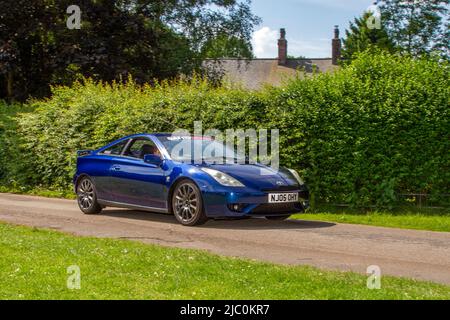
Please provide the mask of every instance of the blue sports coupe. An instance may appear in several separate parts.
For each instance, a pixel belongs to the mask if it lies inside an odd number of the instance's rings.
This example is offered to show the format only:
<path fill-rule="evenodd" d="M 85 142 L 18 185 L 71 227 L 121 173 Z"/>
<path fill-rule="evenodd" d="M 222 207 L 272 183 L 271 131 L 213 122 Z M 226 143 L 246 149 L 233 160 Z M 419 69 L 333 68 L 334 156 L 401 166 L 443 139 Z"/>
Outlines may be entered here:
<path fill-rule="evenodd" d="M 180 142 L 201 150 L 227 148 L 224 144 L 212 138 L 157 133 L 132 135 L 122 138 L 96 150 L 78 150 L 77 169 L 73 181 L 79 207 L 85 214 L 98 214 L 106 207 L 118 207 L 173 214 L 180 223 L 187 226 L 204 224 L 209 218 L 242 217 L 260 216 L 275 220 L 284 220 L 294 213 L 303 212 L 308 205 L 309 194 L 306 186 L 295 170 L 282 168 L 276 170 L 264 165 L 247 161 L 237 161 L 235 150 L 228 149 L 225 156 L 212 156 L 194 160 L 190 151 L 177 152 Z"/>

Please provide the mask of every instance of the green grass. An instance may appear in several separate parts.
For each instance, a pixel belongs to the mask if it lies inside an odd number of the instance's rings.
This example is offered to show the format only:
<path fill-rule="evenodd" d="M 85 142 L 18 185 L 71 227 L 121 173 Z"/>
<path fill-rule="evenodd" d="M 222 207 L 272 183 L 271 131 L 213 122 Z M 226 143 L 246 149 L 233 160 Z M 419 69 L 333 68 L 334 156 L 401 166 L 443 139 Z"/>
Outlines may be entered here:
<path fill-rule="evenodd" d="M 363 275 L 347 272 L 331 272 L 303 266 L 284 266 L 239 259 L 220 257 L 203 251 L 171 248 L 142 244 L 134 241 L 77 237 L 53 231 L 0 224 L 0 299 L 450 299 L 450 287 L 437 284 L 387 276 L 382 277 L 382 288 L 378 290 L 369 290 L 366 286 L 367 278 Z M 81 271 L 81 290 L 69 290 L 66 285 L 68 275 L 67 266 L 78 265 Z"/>
<path fill-rule="evenodd" d="M 354 209 L 331 209 L 327 210 L 316 210 L 316 212 L 294 215 L 293 218 L 303 220 L 310 220 L 368 225 L 399 228 L 434 231 L 450 232 L 450 212 L 444 210 L 408 209 L 401 209 L 393 212 L 381 211 L 368 212 L 358 211 Z"/>

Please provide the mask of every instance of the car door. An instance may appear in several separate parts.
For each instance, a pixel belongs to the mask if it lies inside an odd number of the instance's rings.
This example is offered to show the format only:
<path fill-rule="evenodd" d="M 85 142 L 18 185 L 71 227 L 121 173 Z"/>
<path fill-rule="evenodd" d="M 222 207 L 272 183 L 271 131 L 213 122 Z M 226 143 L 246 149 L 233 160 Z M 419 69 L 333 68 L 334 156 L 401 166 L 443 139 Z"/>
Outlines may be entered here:
<path fill-rule="evenodd" d="M 97 196 L 99 200 L 113 201 L 113 197 L 112 195 L 113 191 L 111 188 L 111 167 L 113 159 L 118 156 L 121 155 L 129 140 L 130 139 L 126 139 L 110 146 L 101 151 L 94 157 L 90 159 L 89 174 L 93 181 L 96 188 Z"/>
<path fill-rule="evenodd" d="M 145 145 L 150 145 L 155 148 L 157 148 L 153 141 L 146 137 L 139 137 L 133 139 L 128 145 L 120 157 L 116 157 L 112 160 L 111 169 L 111 190 L 113 190 L 113 201 L 125 204 L 159 210 L 164 210 L 167 208 L 165 186 L 165 171 L 160 167 L 144 162 L 142 151 Z"/>

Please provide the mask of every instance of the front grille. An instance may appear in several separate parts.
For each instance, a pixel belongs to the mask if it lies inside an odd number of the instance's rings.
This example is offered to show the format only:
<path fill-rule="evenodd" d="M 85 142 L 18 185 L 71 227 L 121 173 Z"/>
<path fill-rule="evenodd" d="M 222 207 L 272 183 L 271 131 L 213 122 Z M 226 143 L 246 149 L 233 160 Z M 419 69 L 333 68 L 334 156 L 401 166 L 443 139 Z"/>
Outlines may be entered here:
<path fill-rule="evenodd" d="M 289 203 L 269 203 L 261 204 L 256 207 L 250 211 L 250 214 L 278 214 L 292 213 L 299 212 L 303 210 L 301 203 L 297 202 L 293 202 Z"/>
<path fill-rule="evenodd" d="M 298 186 L 279 186 L 281 187 L 273 188 L 269 188 L 261 189 L 261 191 L 266 192 L 278 192 L 293 191 L 297 191 L 301 188 Z"/>

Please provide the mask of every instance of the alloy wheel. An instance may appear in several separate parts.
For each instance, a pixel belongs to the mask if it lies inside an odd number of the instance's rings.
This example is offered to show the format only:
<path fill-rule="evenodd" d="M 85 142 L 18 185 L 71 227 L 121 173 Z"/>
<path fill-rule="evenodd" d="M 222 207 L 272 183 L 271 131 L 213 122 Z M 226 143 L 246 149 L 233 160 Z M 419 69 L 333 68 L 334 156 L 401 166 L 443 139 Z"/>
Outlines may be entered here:
<path fill-rule="evenodd" d="M 203 209 L 202 203 L 202 199 L 200 191 L 194 183 L 190 181 L 182 181 L 175 189 L 172 198 L 172 206 L 173 212 L 179 222 L 184 225 L 188 226 L 192 226 L 202 224 L 207 221 L 207 217 Z"/>
<path fill-rule="evenodd" d="M 85 210 L 87 210 L 93 206 L 94 202 L 94 187 L 91 181 L 87 179 L 84 179 L 80 184 L 78 188 L 78 200 L 81 208 Z"/>
<path fill-rule="evenodd" d="M 196 193 L 192 186 L 188 184 L 184 184 L 179 187 L 175 196 L 176 201 L 175 202 L 175 212 L 182 221 L 188 223 L 194 218 L 197 212 L 198 206 L 198 201 Z"/>
<path fill-rule="evenodd" d="M 95 185 L 89 177 L 83 177 L 77 186 L 77 200 L 79 207 L 83 213 L 88 214 L 97 214 L 102 211 L 102 207 L 97 201 L 97 197 Z"/>

